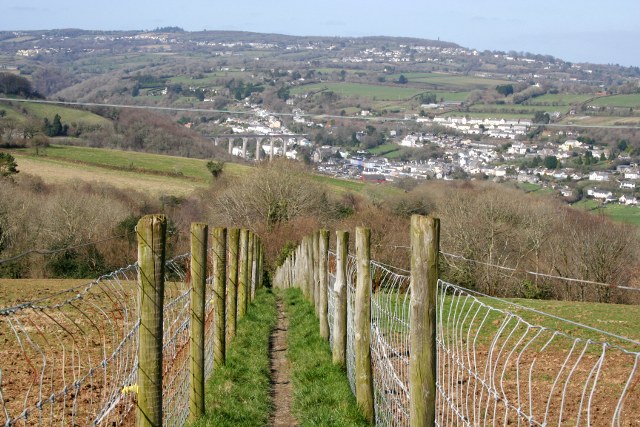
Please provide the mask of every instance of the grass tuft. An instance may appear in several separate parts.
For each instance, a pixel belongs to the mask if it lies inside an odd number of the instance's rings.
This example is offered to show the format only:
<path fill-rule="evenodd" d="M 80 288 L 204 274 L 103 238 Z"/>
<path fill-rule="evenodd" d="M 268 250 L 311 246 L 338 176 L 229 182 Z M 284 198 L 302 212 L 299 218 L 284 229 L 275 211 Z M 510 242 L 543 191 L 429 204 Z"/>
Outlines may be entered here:
<path fill-rule="evenodd" d="M 226 365 L 214 373 L 206 387 L 206 416 L 192 425 L 195 427 L 208 426 L 254 426 L 267 425 L 272 412 L 269 351 L 269 338 L 276 323 L 275 297 L 269 289 L 260 289 L 257 294 L 255 301 L 238 325 L 237 334 L 228 349 Z"/>
<path fill-rule="evenodd" d="M 364 426 L 368 425 L 358 408 L 344 371 L 332 363 L 329 343 L 319 336 L 319 327 L 311 305 L 303 299 L 300 289 L 289 289 L 284 292 L 287 314 L 289 318 L 288 353 L 291 369 L 291 378 L 294 390 L 293 409 L 294 416 L 299 420 L 302 426 Z"/>

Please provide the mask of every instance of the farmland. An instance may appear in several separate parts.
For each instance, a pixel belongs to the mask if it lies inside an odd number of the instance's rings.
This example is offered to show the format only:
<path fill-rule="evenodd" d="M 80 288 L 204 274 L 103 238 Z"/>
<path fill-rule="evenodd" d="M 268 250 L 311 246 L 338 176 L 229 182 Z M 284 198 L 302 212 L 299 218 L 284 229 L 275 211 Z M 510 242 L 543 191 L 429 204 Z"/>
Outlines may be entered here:
<path fill-rule="evenodd" d="M 632 94 L 630 95 L 616 95 L 612 96 L 600 97 L 590 102 L 589 101 L 589 105 L 600 106 L 614 107 L 631 108 L 636 108 L 640 107 L 640 94 Z"/>
<path fill-rule="evenodd" d="M 424 90 L 413 88 L 352 83 L 338 83 L 320 83 L 296 87 L 291 92 L 294 94 L 299 94 L 307 92 L 316 92 L 328 90 L 347 97 L 360 97 L 379 100 L 401 100 L 411 98 L 425 91 Z"/>
<path fill-rule="evenodd" d="M 41 120 L 45 118 L 52 120 L 55 114 L 59 114 L 63 123 L 81 123 L 86 125 L 107 127 L 112 125 L 110 121 L 98 115 L 85 110 L 71 108 L 48 104 L 24 102 L 19 105 L 25 110 L 27 115 L 35 118 Z M 24 114 L 15 107 L 10 107 L 5 104 L 0 104 L 0 109 L 7 111 L 7 116 L 15 119 L 21 121 L 25 119 Z"/>

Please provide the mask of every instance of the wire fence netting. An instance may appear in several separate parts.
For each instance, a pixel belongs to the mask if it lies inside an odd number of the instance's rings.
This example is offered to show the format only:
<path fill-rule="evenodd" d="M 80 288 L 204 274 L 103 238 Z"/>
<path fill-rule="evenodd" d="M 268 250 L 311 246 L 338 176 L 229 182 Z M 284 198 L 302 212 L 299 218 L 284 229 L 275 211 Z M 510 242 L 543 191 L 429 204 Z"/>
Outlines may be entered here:
<path fill-rule="evenodd" d="M 7 425 L 132 425 L 135 421 L 135 413 L 140 319 L 139 304 L 138 265 L 134 264 L 101 277 L 85 285 L 75 287 L 35 301 L 31 301 L 0 310 L 0 335 L 2 342 L 0 349 L 0 419 Z M 185 254 L 165 262 L 165 289 L 163 311 L 163 409 L 165 425 L 184 425 L 189 412 L 189 368 L 190 286 L 187 273 L 191 254 Z M 211 312 L 211 298 L 207 298 L 207 313 Z M 207 344 L 210 349 L 212 339 L 207 339 Z"/>
<path fill-rule="evenodd" d="M 640 342 L 519 304 L 514 301 L 492 297 L 440 280 L 437 289 L 436 317 L 437 321 L 436 342 L 437 350 L 436 425 L 590 425 L 632 426 L 640 424 Z M 411 292 L 410 275 L 408 271 L 371 261 L 371 357 L 374 391 L 376 425 L 409 426 L 409 408 L 410 308 Z M 349 254 L 347 261 L 347 376 L 355 395 L 354 309 L 355 305 L 356 258 Z M 335 317 L 335 254 L 330 251 L 328 296 L 330 320 Z"/>

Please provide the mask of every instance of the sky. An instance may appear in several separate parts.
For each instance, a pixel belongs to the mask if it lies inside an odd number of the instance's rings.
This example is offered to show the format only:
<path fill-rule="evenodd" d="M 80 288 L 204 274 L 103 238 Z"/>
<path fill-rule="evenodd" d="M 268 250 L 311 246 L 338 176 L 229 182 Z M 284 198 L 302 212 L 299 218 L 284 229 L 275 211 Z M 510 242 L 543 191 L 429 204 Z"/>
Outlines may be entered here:
<path fill-rule="evenodd" d="M 0 15 L 0 30 L 36 30 L 60 28 L 78 28 L 92 30 L 143 30 L 166 26 L 178 26 L 190 31 L 213 30 L 231 30 L 314 36 L 364 36 L 375 35 L 415 37 L 453 42 L 467 48 L 547 54 L 569 61 L 640 66 L 640 0 L 451 0 L 447 1 L 419 0 L 390 1 L 330 0 L 313 1 L 299 0 L 237 0 L 222 2 L 214 0 L 158 0 L 150 1 L 121 0 L 2 0 Z"/>

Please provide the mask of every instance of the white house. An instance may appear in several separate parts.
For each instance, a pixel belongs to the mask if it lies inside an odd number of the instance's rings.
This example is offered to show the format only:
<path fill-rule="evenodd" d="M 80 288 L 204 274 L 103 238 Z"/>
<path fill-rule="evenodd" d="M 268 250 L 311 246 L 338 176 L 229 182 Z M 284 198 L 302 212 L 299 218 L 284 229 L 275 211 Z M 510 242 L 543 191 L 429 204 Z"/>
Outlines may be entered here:
<path fill-rule="evenodd" d="M 595 188 L 591 188 L 587 190 L 587 195 L 597 199 L 605 199 L 603 200 L 609 199 L 613 197 L 613 195 L 611 191 L 603 190 Z"/>
<path fill-rule="evenodd" d="M 589 180 L 594 181 L 604 182 L 605 181 L 609 181 L 611 175 L 607 172 L 594 171 L 589 174 Z"/>
<path fill-rule="evenodd" d="M 623 195 L 619 198 L 619 202 L 622 204 L 627 205 L 637 205 L 638 203 L 637 199 L 635 197 Z"/>

